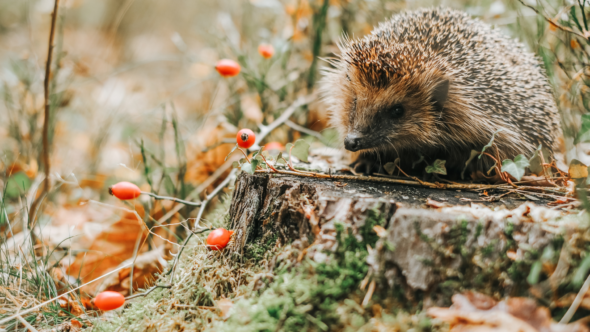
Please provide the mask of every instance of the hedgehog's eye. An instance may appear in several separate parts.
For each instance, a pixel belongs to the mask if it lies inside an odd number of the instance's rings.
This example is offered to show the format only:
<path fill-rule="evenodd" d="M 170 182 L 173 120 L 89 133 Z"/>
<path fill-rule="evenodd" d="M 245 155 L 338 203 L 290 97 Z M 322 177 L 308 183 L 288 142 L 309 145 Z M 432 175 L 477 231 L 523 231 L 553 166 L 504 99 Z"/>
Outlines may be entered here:
<path fill-rule="evenodd" d="M 388 111 L 388 115 L 392 118 L 400 118 L 404 113 L 404 109 L 402 105 L 400 104 L 395 104 L 397 105 L 393 105 Z"/>

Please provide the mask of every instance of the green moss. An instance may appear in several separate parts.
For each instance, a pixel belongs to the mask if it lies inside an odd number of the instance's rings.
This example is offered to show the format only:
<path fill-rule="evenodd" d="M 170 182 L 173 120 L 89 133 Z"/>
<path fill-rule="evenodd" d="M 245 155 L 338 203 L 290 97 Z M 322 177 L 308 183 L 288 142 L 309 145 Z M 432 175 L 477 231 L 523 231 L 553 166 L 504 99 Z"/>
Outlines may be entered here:
<path fill-rule="evenodd" d="M 248 260 L 249 259 L 253 259 L 256 263 L 262 260 L 268 256 L 268 254 L 272 253 L 272 249 L 276 246 L 276 242 L 278 238 L 278 234 L 273 234 L 275 235 L 270 236 L 267 240 L 261 243 L 250 243 L 246 244 L 244 258 Z"/>
<path fill-rule="evenodd" d="M 359 242 L 352 229 L 343 224 L 335 223 L 337 246 L 335 252 L 326 252 L 327 257 L 322 263 L 306 258 L 298 266 L 277 270 L 275 280 L 257 295 L 237 302 L 232 316 L 224 323 L 216 323 L 213 330 L 237 332 L 242 331 L 299 331 L 318 330 L 322 331 L 335 330 L 357 330 L 368 322 L 372 316 L 359 305 L 366 292 L 359 289 L 360 282 L 368 275 L 369 267 L 366 262 L 368 254 L 367 246 L 375 247 L 378 237 L 373 230 L 374 225 L 384 225 L 385 221 L 377 211 L 371 211 L 364 226 L 357 231 L 363 237 Z M 423 322 L 421 326 L 431 326 Z M 386 316 L 390 319 L 395 316 Z"/>

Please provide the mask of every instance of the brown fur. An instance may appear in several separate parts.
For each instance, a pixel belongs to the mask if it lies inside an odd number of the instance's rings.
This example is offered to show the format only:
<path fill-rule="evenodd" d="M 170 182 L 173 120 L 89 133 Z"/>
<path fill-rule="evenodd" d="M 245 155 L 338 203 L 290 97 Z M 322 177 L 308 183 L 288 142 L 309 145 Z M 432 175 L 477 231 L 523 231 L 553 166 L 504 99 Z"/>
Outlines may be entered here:
<path fill-rule="evenodd" d="M 472 149 L 479 150 L 490 141 L 493 133 L 501 129 L 494 141 L 501 161 L 524 153 L 528 158 L 540 144 L 552 150 L 559 131 L 559 116 L 552 93 L 539 60 L 521 44 L 463 13 L 445 8 L 436 8 L 403 13 L 382 24 L 366 37 L 355 40 L 345 39 L 340 45 L 341 53 L 339 58 L 329 60 L 333 67 L 324 70 L 322 91 L 331 115 L 331 124 L 338 129 L 343 139 L 351 133 L 356 133 L 364 140 L 361 158 L 374 160 L 381 165 L 398 157 L 408 166 L 422 154 L 429 161 L 442 158 L 447 161 L 447 168 L 461 170 Z M 402 117 L 390 119 L 392 105 L 402 105 L 404 111 Z M 490 166 L 491 159 L 483 158 L 479 165 L 480 170 Z"/>

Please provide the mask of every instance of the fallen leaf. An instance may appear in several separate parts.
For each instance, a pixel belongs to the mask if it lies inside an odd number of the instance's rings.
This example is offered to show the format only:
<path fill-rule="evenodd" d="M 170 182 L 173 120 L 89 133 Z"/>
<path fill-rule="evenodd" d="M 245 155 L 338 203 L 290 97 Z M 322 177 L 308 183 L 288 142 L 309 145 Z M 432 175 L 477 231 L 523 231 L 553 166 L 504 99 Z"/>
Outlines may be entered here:
<path fill-rule="evenodd" d="M 387 232 L 386 229 L 379 225 L 375 225 L 373 228 L 373 229 L 378 236 L 382 238 L 387 236 Z"/>
<path fill-rule="evenodd" d="M 516 252 L 517 251 L 511 250 L 510 250 L 506 252 L 507 257 L 512 260 L 515 261 L 517 260 L 518 256 Z"/>
<path fill-rule="evenodd" d="M 142 244 L 147 234 L 146 227 L 132 212 L 125 211 L 121 214 L 121 218 L 97 236 L 87 250 L 79 253 L 74 261 L 67 269 L 67 274 L 76 278 L 80 278 L 83 283 L 94 279 L 104 274 L 113 269 L 124 261 L 132 257 L 137 243 Z M 92 294 L 99 283 L 93 283 L 82 288 L 82 290 Z M 141 217 L 143 213 L 143 207 L 137 203 L 136 208 Z M 140 253 L 142 248 L 137 248 Z"/>
<path fill-rule="evenodd" d="M 218 307 L 221 312 L 221 316 L 222 318 L 226 319 L 228 318 L 230 314 L 230 310 L 233 306 L 233 302 L 232 301 L 228 299 L 222 298 L 216 302 L 217 307 Z"/>
<path fill-rule="evenodd" d="M 445 206 L 445 203 L 442 203 L 432 199 L 428 198 L 427 199 L 426 205 L 430 207 L 437 208 L 441 208 Z"/>
<path fill-rule="evenodd" d="M 83 326 L 81 322 L 75 319 L 72 319 L 70 322 L 71 326 L 74 328 L 79 329 L 83 327 L 81 326 Z"/>
<path fill-rule="evenodd" d="M 154 281 L 156 280 L 155 275 L 162 272 L 165 262 L 163 258 L 163 253 L 164 245 L 153 250 L 137 256 L 133 265 L 133 269 L 131 266 L 123 268 L 116 273 L 112 274 L 105 278 L 100 287 L 96 289 L 96 293 L 104 291 L 114 291 L 126 296 L 130 295 L 131 281 L 133 282 L 133 290 L 146 289 L 153 285 Z M 131 263 L 133 260 L 133 257 L 121 263 L 118 267 Z M 133 270 L 133 277 L 131 280 L 131 271 Z"/>
<path fill-rule="evenodd" d="M 588 177 L 588 166 L 587 166 L 578 160 L 577 159 L 573 159 L 570 164 L 568 172 L 570 178 L 575 179 L 584 179 Z"/>
<path fill-rule="evenodd" d="M 588 328 L 579 323 L 564 325 L 556 324 L 551 318 L 549 309 L 538 306 L 534 300 L 529 298 L 515 297 L 499 302 L 488 296 L 477 292 L 469 292 L 462 294 L 455 294 L 452 298 L 453 305 L 449 308 L 434 307 L 427 310 L 427 314 L 436 319 L 449 323 L 450 332 L 535 332 L 541 331 L 546 332 L 576 331 L 581 332 L 589 332 Z"/>

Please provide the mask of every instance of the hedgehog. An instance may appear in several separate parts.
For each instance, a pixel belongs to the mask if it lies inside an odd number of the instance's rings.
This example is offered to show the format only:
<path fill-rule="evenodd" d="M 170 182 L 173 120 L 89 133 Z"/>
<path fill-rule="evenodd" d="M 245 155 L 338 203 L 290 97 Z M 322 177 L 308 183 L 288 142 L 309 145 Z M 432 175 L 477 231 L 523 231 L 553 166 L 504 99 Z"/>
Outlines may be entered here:
<path fill-rule="evenodd" d="M 403 169 L 412 168 L 417 161 L 424 160 L 429 163 L 437 159 L 445 160 L 447 171 L 455 174 L 463 169 L 473 150 L 480 151 L 495 136 L 493 148 L 486 151 L 495 158 L 486 155 L 471 163 L 471 171 L 487 170 L 498 160 L 511 159 L 520 154 L 530 157 L 541 144 L 544 148 L 546 161 L 550 157 L 560 131 L 558 110 L 541 61 L 522 44 L 477 19 L 472 18 L 460 11 L 440 7 L 399 13 L 378 26 L 367 36 L 357 39 L 344 38 L 339 42 L 340 54 L 336 57 L 327 59 L 331 67 L 324 69 L 320 89 L 329 112 L 331 125 L 339 131 L 345 149 L 355 153 L 356 160 L 351 166 L 364 173 L 381 172 L 382 166 L 399 158 Z"/>

